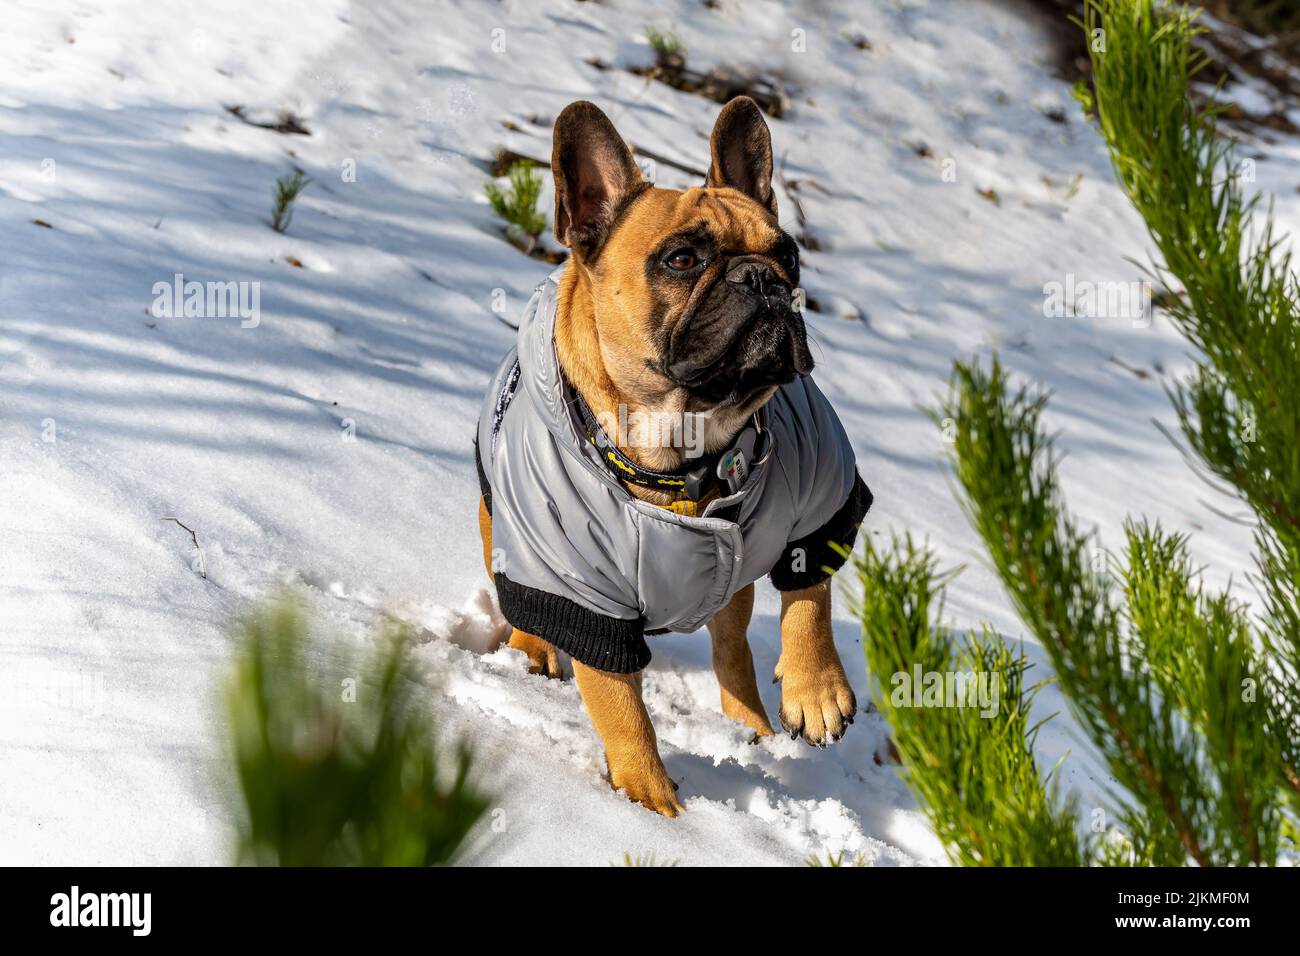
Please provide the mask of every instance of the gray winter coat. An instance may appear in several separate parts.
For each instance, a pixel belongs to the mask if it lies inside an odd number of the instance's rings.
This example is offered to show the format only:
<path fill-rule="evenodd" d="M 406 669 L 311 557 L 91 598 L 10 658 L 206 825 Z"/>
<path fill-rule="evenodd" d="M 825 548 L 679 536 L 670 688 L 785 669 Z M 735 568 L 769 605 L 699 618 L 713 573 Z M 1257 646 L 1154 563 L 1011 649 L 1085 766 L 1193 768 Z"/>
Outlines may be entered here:
<path fill-rule="evenodd" d="M 802 588 L 826 579 L 845 560 L 831 543 L 850 548 L 872 498 L 857 472 L 853 450 L 837 415 L 809 376 L 781 387 L 759 413 L 766 449 L 738 490 L 713 500 L 698 518 L 684 516 L 634 497 L 619 483 L 583 430 L 571 387 L 561 373 L 553 342 L 560 269 L 547 278 L 527 305 L 515 349 L 504 359 L 489 388 L 479 420 L 476 447 L 481 487 L 492 521 L 493 568 L 502 612 L 511 625 L 545 639 L 583 663 L 606 671 L 631 672 L 644 668 L 651 656 L 643 635 L 663 630 L 690 632 L 702 626 L 741 589 L 766 574 L 781 591 Z"/>

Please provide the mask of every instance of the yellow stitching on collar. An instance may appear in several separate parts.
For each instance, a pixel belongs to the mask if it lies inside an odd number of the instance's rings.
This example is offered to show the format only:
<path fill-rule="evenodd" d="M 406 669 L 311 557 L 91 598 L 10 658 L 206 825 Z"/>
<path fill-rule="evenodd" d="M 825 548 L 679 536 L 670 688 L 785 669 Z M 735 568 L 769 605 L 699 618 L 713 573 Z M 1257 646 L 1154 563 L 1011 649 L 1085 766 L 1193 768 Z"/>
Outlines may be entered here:
<path fill-rule="evenodd" d="M 625 472 L 632 475 L 636 474 L 635 470 L 621 462 L 612 450 L 607 453 L 607 458 L 620 469 Z"/>
<path fill-rule="evenodd" d="M 637 474 L 635 470 L 622 462 L 616 454 L 612 451 L 607 451 L 606 456 L 608 460 L 625 473 L 634 476 Z M 654 480 L 659 486 L 672 487 L 685 487 L 685 481 L 681 479 L 658 478 Z"/>

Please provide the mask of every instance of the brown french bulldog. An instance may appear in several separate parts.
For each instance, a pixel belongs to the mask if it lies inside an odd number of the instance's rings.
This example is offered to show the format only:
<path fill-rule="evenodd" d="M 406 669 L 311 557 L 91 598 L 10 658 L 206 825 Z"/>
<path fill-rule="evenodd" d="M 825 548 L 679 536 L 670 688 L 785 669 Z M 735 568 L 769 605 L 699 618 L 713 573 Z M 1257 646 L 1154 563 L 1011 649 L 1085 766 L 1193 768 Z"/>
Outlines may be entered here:
<path fill-rule="evenodd" d="M 723 107 L 711 136 L 711 162 L 704 187 L 681 191 L 653 186 L 644 180 L 632 154 L 607 117 L 592 102 L 572 102 L 555 121 L 552 166 L 556 188 L 555 235 L 573 253 L 559 291 L 555 346 L 563 374 L 598 416 L 626 407 L 629 413 L 666 414 L 705 411 L 704 453 L 722 450 L 777 388 L 812 369 L 803 322 L 793 304 L 799 271 L 798 248 L 777 222 L 770 133 L 754 101 L 742 96 Z M 788 732 L 820 747 L 842 736 L 857 706 L 833 641 L 829 580 L 804 589 L 782 592 L 781 651 L 774 677 L 781 682 L 780 722 Z M 657 750 L 656 737 L 641 696 L 641 675 L 607 672 L 573 661 L 580 694 L 605 749 L 611 783 L 633 800 L 670 817 L 683 810 Z M 708 623 L 723 712 L 761 737 L 774 734 L 761 701 L 746 633 L 754 601 L 752 584 L 744 588 Z M 528 655 L 531 671 L 558 678 L 561 672 L 557 650 L 541 637 L 515 630 L 508 644 Z M 642 467 L 668 471 L 683 463 L 683 448 L 666 446 L 619 448 Z M 751 270 L 766 282 L 762 298 L 731 294 Z M 491 517 L 481 500 L 479 514 L 485 561 L 492 574 Z M 672 495 L 627 483 L 628 492 L 654 504 L 669 505 Z"/>

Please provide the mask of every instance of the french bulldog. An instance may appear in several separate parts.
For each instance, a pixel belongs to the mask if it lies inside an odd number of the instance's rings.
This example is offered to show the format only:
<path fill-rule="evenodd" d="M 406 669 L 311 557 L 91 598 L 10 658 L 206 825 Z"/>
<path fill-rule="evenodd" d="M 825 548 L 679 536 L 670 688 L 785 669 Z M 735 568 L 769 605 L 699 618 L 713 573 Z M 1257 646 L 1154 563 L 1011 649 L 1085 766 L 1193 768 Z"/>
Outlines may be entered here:
<path fill-rule="evenodd" d="M 630 150 L 605 114 L 589 101 L 571 103 L 554 123 L 552 167 L 555 186 L 554 235 L 569 251 L 554 305 L 554 353 L 567 386 L 598 422 L 633 414 L 664 421 L 691 415 L 701 425 L 696 451 L 708 460 L 726 452 L 780 390 L 808 376 L 814 365 L 799 304 L 800 248 L 778 223 L 770 132 L 755 102 L 740 96 L 723 107 L 711 135 L 708 175 L 703 186 L 678 191 L 646 182 Z M 779 721 L 787 732 L 819 747 L 839 739 L 855 717 L 856 701 L 833 641 L 829 576 L 811 575 L 809 584 L 781 590 L 781 649 L 773 678 L 781 683 Z M 604 746 L 611 785 L 634 801 L 671 818 L 684 809 L 657 749 L 656 735 L 641 696 L 642 671 L 610 670 L 582 661 L 574 650 L 573 670 L 583 703 Z M 753 582 L 735 589 L 707 623 L 723 714 L 749 728 L 755 741 L 774 733 L 759 694 L 747 633 L 754 601 Z M 610 441 L 610 458 L 625 474 L 676 475 L 692 463 L 682 439 L 651 443 Z M 561 676 L 561 627 L 533 634 L 518 622 L 552 619 L 518 613 L 508 645 L 526 654 L 532 673 Z M 857 497 L 826 509 L 839 514 L 839 547 L 850 546 L 871 496 L 856 478 Z M 651 505 L 676 510 L 684 503 L 684 490 L 626 480 L 624 493 Z M 485 494 L 478 511 L 486 565 L 494 573 L 490 483 L 479 464 Z M 763 494 L 793 494 L 774 477 Z M 545 499 L 549 489 L 540 485 L 514 492 Z M 723 499 L 744 482 L 733 482 L 714 491 Z M 582 636 L 567 632 L 572 647 L 584 646 Z M 556 525 L 566 529 L 564 513 L 554 507 Z M 857 477 L 849 452 L 849 479 Z M 498 572 L 498 594 L 507 606 Z M 786 576 L 793 586 L 805 578 Z"/>

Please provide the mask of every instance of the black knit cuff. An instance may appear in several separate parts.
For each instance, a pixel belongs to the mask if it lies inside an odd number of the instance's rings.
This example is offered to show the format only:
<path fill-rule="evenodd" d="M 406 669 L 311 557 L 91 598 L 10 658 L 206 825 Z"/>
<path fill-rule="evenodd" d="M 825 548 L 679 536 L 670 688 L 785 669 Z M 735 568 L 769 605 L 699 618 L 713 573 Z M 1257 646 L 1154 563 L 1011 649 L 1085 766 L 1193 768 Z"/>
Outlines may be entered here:
<path fill-rule="evenodd" d="M 781 557 L 770 572 L 770 578 L 776 590 L 787 591 L 803 589 L 824 581 L 843 565 L 854 545 L 859 527 L 873 500 L 873 496 L 856 470 L 854 484 L 844 505 L 818 530 L 788 544 Z M 844 554 L 835 545 L 843 548 Z"/>
<path fill-rule="evenodd" d="M 481 458 L 477 436 L 473 443 L 476 469 L 480 486 L 481 495 L 488 515 L 492 516 L 492 491 Z"/>
<path fill-rule="evenodd" d="M 499 572 L 494 575 L 501 612 L 508 622 L 520 630 L 540 637 L 584 664 L 603 671 L 618 673 L 633 673 L 643 670 L 650 662 L 651 652 L 644 639 L 644 625 L 641 619 L 618 619 L 599 614 L 566 598 L 511 581 Z"/>

